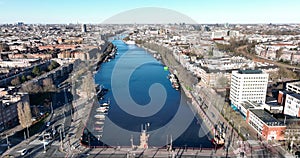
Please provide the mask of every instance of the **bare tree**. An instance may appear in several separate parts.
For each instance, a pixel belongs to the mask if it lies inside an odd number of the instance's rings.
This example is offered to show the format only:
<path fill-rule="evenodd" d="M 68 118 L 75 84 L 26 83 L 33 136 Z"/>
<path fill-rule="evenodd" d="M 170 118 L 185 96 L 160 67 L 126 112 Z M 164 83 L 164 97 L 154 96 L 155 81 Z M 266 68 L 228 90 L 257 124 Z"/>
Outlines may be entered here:
<path fill-rule="evenodd" d="M 18 76 L 16 77 L 15 78 L 11 80 L 11 84 L 14 86 L 19 85 L 21 82 L 19 77 Z"/>
<path fill-rule="evenodd" d="M 53 81 L 51 78 L 47 78 L 43 80 L 43 90 L 46 92 L 54 92 L 56 89 L 55 84 L 54 86 Z"/>
<path fill-rule="evenodd" d="M 216 85 L 217 88 L 226 88 L 227 87 L 229 82 L 227 78 L 224 76 L 220 76 L 222 77 L 218 77 Z"/>
<path fill-rule="evenodd" d="M 32 78 L 32 76 L 31 75 L 27 75 L 26 78 L 27 80 L 31 80 Z"/>
<path fill-rule="evenodd" d="M 51 103 L 51 101 L 50 100 L 46 98 L 43 103 L 43 106 L 48 109 L 50 109 Z"/>
<path fill-rule="evenodd" d="M 20 123 L 23 128 L 27 128 L 27 135 L 29 138 L 29 133 L 28 126 L 29 128 L 32 124 L 32 117 L 29 103 L 27 102 L 19 102 L 17 105 L 18 116 L 19 120 Z"/>
<path fill-rule="evenodd" d="M 42 92 L 42 87 L 36 83 L 30 82 L 26 84 L 24 84 L 22 85 L 21 90 L 21 91 L 29 93 L 35 93 Z"/>
<path fill-rule="evenodd" d="M 276 58 L 278 61 L 283 54 L 283 48 L 279 48 L 281 49 L 276 50 Z"/>
<path fill-rule="evenodd" d="M 34 116 L 38 116 L 40 112 L 40 111 L 36 105 L 34 105 L 33 110 L 33 112 Z"/>

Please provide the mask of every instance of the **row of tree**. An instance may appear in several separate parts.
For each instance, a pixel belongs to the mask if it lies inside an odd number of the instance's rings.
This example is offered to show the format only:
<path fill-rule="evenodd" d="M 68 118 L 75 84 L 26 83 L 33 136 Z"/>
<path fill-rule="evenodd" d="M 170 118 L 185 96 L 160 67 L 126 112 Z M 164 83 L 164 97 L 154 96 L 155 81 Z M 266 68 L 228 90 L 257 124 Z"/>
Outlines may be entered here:
<path fill-rule="evenodd" d="M 23 84 L 21 87 L 20 91 L 29 93 L 31 94 L 45 92 L 53 92 L 57 91 L 57 89 L 53 82 L 54 81 L 50 78 L 47 78 L 42 81 L 42 85 L 37 84 L 39 83 L 34 82 L 30 82 L 26 84 Z"/>
<path fill-rule="evenodd" d="M 38 66 L 35 66 L 32 70 L 32 75 L 27 75 L 25 78 L 25 75 L 15 77 L 15 78 L 11 80 L 11 85 L 15 86 L 25 82 L 32 79 L 34 77 L 39 76 L 44 73 L 45 73 L 43 70 L 42 72 Z M 52 60 L 46 71 L 48 71 L 48 72 L 60 66 L 57 62 L 53 61 Z"/>
<path fill-rule="evenodd" d="M 229 40 L 229 44 L 224 44 L 216 43 L 217 48 L 221 51 L 229 52 L 234 53 L 235 53 L 237 48 L 241 46 L 246 46 L 246 49 L 247 53 L 254 54 L 255 52 L 255 44 L 256 46 L 257 42 L 251 42 L 251 43 L 246 39 L 245 38 L 241 39 L 232 38 Z"/>

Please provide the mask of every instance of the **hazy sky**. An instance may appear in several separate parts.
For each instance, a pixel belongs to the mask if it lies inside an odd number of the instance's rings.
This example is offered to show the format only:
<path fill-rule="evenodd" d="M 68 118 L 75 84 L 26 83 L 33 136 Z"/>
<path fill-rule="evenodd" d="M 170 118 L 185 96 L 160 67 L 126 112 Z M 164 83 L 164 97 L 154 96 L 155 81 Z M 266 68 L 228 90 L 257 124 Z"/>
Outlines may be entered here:
<path fill-rule="evenodd" d="M 15 23 L 19 21 L 26 23 L 100 23 L 109 18 L 121 12 L 142 7 L 159 7 L 174 10 L 187 16 L 199 23 L 283 23 L 300 23 L 300 13 L 299 9 L 300 5 L 300 0 L 0 0 L 0 23 Z"/>

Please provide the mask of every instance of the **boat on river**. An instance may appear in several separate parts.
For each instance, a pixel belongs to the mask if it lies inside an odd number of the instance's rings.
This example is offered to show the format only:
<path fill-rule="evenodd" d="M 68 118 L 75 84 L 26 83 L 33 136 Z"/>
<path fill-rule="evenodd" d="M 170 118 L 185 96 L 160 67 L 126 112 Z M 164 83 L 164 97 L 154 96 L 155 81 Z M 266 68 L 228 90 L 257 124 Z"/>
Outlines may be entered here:
<path fill-rule="evenodd" d="M 219 125 L 221 124 L 217 125 L 215 125 L 214 132 L 214 136 L 212 140 L 213 146 L 214 144 L 216 148 L 220 148 L 220 147 L 224 146 L 225 142 L 225 137 L 224 124 Z"/>
<path fill-rule="evenodd" d="M 108 112 L 109 108 L 108 106 L 104 107 L 100 107 L 96 109 L 98 110 L 96 110 L 97 112 L 106 113 Z"/>
<path fill-rule="evenodd" d="M 97 85 L 95 88 L 96 90 L 98 99 L 103 97 L 108 91 L 109 90 L 103 87 L 105 86 L 101 85 Z"/>
<path fill-rule="evenodd" d="M 175 74 L 170 74 L 168 77 L 171 83 L 173 88 L 177 90 L 179 90 L 180 87 L 178 78 L 177 77 Z"/>
<path fill-rule="evenodd" d="M 124 42 L 128 45 L 135 45 L 136 44 L 135 41 L 131 40 L 129 40 Z"/>
<path fill-rule="evenodd" d="M 106 107 L 110 106 L 110 100 L 106 101 L 108 102 L 104 102 L 100 104 L 100 107 Z"/>

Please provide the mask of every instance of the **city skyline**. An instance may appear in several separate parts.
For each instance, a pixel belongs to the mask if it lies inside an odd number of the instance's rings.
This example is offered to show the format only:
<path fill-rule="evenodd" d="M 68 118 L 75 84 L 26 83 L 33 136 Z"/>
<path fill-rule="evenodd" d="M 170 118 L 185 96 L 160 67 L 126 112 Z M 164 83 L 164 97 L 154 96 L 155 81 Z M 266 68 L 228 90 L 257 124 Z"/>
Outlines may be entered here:
<path fill-rule="evenodd" d="M 296 11 L 299 2 L 278 0 L 270 1 L 226 0 L 200 1 L 192 0 L 185 2 L 177 0 L 172 1 L 160 0 L 118 0 L 101 2 L 93 0 L 80 1 L 36 0 L 0 0 L 0 100 L 0 156 L 6 157 L 136 157 L 227 157 L 300 157 L 300 17 Z"/>
<path fill-rule="evenodd" d="M 26 23 L 52 23 L 57 24 L 80 23 L 90 23 L 94 24 L 100 23 L 120 13 L 140 8 L 149 7 L 164 8 L 178 12 L 192 19 L 198 23 L 238 23 L 242 24 L 249 23 L 300 23 L 300 17 L 296 7 L 300 5 L 300 1 L 290 0 L 292 1 L 275 0 L 257 1 L 259 0 L 249 1 L 242 1 L 235 0 L 223 1 L 219 0 L 209 1 L 200 1 L 192 0 L 188 2 L 176 0 L 174 1 L 163 1 L 155 0 L 139 1 L 135 0 L 129 1 L 120 0 L 110 1 L 97 1 L 93 0 L 85 1 L 68 1 L 49 0 L 41 1 L 31 0 L 27 1 L 15 0 L 11 1 L 5 0 L 0 0 L 1 9 L 0 14 L 5 16 L 0 17 L 0 24 L 23 22 Z M 159 13 L 154 13 L 154 16 L 159 17 Z"/>

